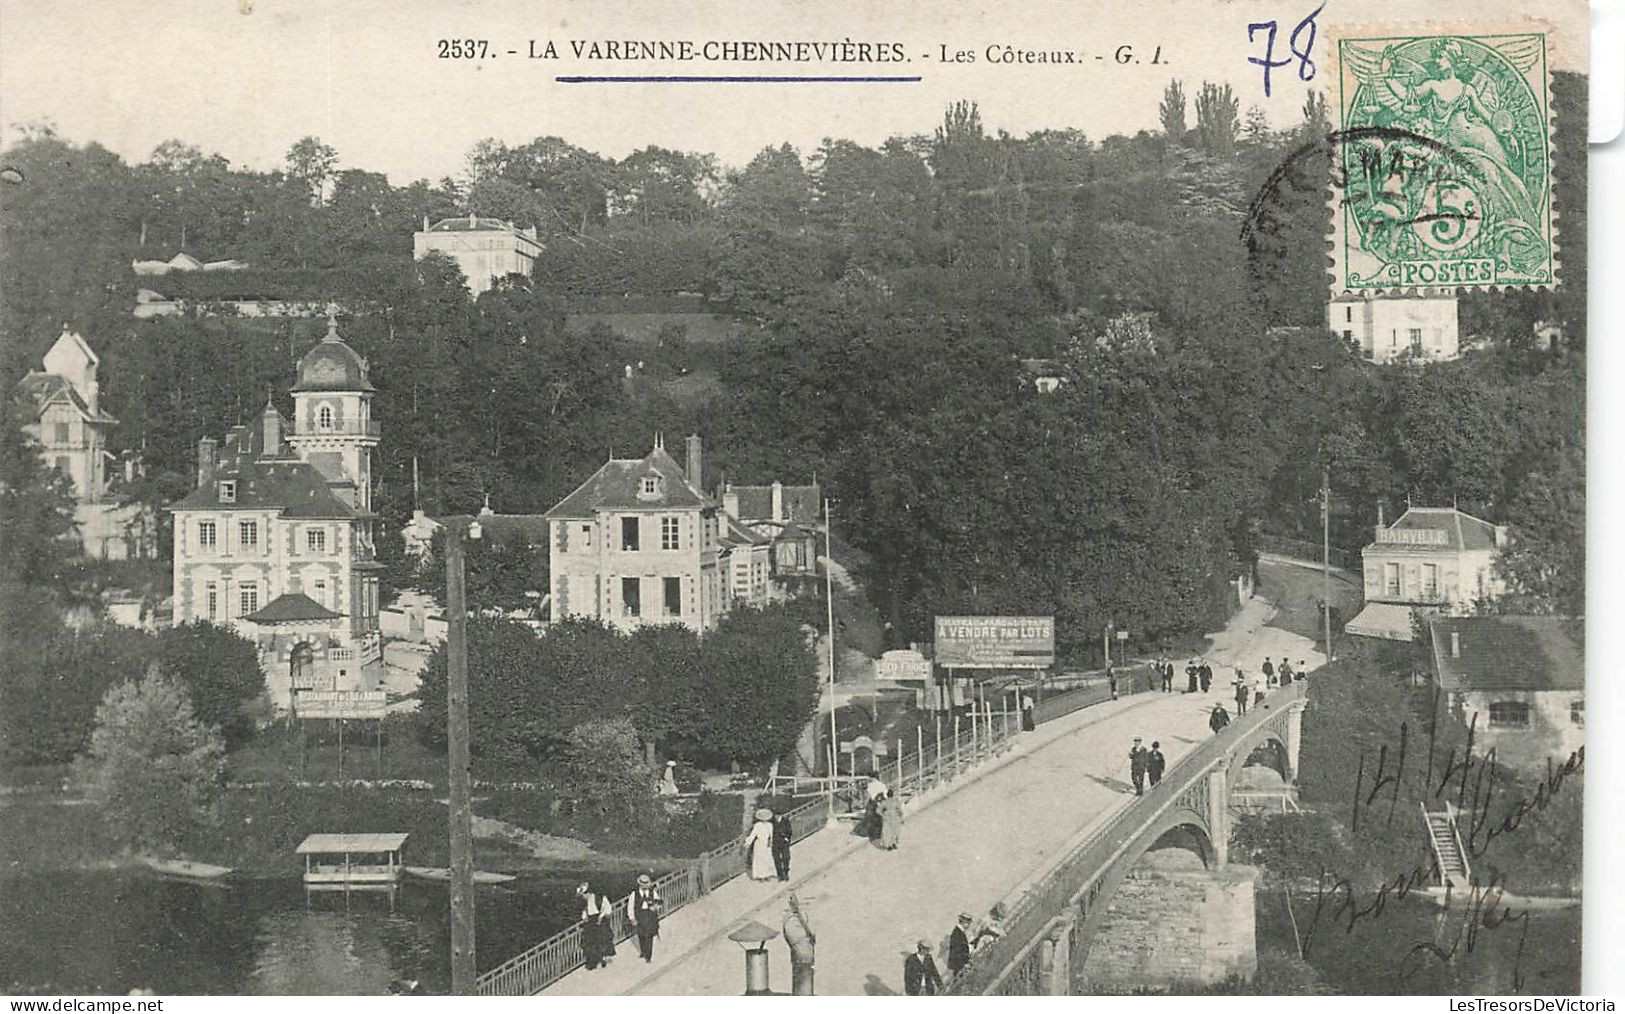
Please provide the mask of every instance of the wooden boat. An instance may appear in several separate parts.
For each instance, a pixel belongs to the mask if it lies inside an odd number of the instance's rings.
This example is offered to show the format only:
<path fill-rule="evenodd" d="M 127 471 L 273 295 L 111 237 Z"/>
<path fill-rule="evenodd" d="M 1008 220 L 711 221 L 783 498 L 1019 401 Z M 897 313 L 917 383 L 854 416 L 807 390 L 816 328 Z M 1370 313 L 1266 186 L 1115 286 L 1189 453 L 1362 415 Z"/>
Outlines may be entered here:
<path fill-rule="evenodd" d="M 401 877 L 400 851 L 408 835 L 404 833 L 351 833 L 347 834 L 311 834 L 297 847 L 296 853 L 305 856 L 306 867 L 303 879 L 308 889 L 318 890 L 356 890 L 393 888 Z"/>
<path fill-rule="evenodd" d="M 162 859 L 154 857 L 142 857 L 140 861 L 147 867 L 165 876 L 202 881 L 217 881 L 233 872 L 232 868 L 188 860 L 172 859 Z"/>
<path fill-rule="evenodd" d="M 445 883 L 449 883 L 452 871 L 448 868 L 434 868 L 414 866 L 405 866 L 405 870 L 408 874 L 421 879 Z M 472 872 L 475 884 L 492 884 L 507 883 L 517 879 L 512 875 L 477 870 Z"/>

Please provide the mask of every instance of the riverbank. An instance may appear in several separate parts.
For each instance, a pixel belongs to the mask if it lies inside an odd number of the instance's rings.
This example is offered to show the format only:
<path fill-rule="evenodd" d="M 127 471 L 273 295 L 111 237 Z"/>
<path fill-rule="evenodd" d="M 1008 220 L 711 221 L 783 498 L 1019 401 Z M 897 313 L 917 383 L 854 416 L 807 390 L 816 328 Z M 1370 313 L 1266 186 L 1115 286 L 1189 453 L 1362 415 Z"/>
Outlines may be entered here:
<path fill-rule="evenodd" d="M 297 877 L 303 867 L 293 850 L 306 835 L 319 832 L 407 832 L 406 858 L 412 865 L 449 865 L 446 797 L 434 788 L 375 787 L 357 783 L 343 786 L 275 785 L 228 789 L 222 796 L 214 819 L 175 850 L 188 859 L 223 865 L 254 877 Z M 477 868 L 506 873 L 547 872 L 575 869 L 634 871 L 671 868 L 740 834 L 742 802 L 735 794 L 706 794 L 686 799 L 645 828 L 614 827 L 550 813 L 545 792 L 504 788 L 475 794 L 475 861 Z M 67 792 L 42 789 L 0 795 L 0 869 L 38 871 L 57 869 L 108 869 L 129 861 L 129 854 L 104 822 L 98 808 Z"/>

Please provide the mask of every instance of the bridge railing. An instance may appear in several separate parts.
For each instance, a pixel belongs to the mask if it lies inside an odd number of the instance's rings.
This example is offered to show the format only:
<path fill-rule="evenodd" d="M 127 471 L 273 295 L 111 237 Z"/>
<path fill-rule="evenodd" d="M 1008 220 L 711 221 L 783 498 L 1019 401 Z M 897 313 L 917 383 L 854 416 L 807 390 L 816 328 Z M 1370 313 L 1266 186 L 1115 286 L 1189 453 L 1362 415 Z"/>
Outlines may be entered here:
<path fill-rule="evenodd" d="M 1020 726 L 1014 714 L 984 712 L 937 748 L 936 739 L 878 769 L 880 779 L 905 798 L 950 781 L 1004 751 Z M 584 963 L 581 947 L 582 925 L 579 921 L 478 977 L 476 990 L 480 995 L 515 996 L 537 993 Z M 743 834 L 701 855 L 686 867 L 663 876 L 654 883 L 668 915 L 747 871 L 750 862 Z M 816 798 L 790 811 L 793 841 L 799 841 L 827 825 L 830 805 L 827 797 Z M 865 804 L 865 778 L 839 785 L 834 792 L 837 812 L 857 810 Z M 611 929 L 617 943 L 635 932 L 625 913 L 631 894 L 616 901 Z"/>
<path fill-rule="evenodd" d="M 947 992 L 956 995 L 1039 995 L 1046 992 L 1041 944 L 1081 897 L 1089 908 L 1112 861 L 1169 807 L 1175 806 L 1184 790 L 1228 761 L 1231 744 L 1284 713 L 1278 708 L 1249 711 L 1173 766 L 1162 779 L 1169 790 L 1160 796 L 1136 800 L 1082 840 L 1012 905 L 1003 922 L 1003 934 L 972 955 L 970 963 L 948 985 Z M 1289 690 L 1274 690 L 1265 700 L 1272 704 L 1297 699 L 1305 692 L 1301 681 Z"/>

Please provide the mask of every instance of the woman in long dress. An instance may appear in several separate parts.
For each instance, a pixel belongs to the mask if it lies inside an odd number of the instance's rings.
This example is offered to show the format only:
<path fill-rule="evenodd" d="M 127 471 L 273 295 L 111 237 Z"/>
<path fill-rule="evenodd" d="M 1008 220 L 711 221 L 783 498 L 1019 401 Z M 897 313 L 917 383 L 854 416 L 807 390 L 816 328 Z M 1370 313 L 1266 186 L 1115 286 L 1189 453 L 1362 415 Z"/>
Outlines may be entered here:
<path fill-rule="evenodd" d="M 777 880 L 777 874 L 772 852 L 773 837 L 772 810 L 763 806 L 755 811 L 755 822 L 745 842 L 750 861 L 749 874 L 753 880 Z"/>
<path fill-rule="evenodd" d="M 898 846 L 901 825 L 903 817 L 901 803 L 895 795 L 889 793 L 879 803 L 880 829 L 880 846 L 888 850 L 895 850 Z"/>
<path fill-rule="evenodd" d="M 613 907 L 609 897 L 593 889 L 586 883 L 581 883 L 576 891 L 581 904 L 580 918 L 582 923 L 580 944 L 585 961 L 585 968 L 591 970 L 608 960 L 615 952 L 612 921 Z"/>

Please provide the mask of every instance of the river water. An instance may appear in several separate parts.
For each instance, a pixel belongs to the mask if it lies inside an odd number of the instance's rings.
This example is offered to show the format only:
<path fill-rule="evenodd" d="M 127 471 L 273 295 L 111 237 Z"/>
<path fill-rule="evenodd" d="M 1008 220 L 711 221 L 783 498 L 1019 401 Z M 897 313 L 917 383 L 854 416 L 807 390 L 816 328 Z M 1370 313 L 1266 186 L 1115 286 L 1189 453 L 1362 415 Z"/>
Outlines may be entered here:
<path fill-rule="evenodd" d="M 123 994 L 141 988 L 162 995 L 387 994 L 400 980 L 417 980 L 421 993 L 449 992 L 449 898 L 446 884 L 404 883 L 396 893 L 392 911 L 389 896 L 374 892 L 306 894 L 299 880 L 255 880 L 214 887 L 167 879 L 142 871 L 53 871 L 48 874 L 0 875 L 0 994 Z M 477 957 L 482 972 L 553 933 L 575 917 L 574 889 L 581 875 L 522 879 L 510 884 L 476 889 Z M 595 878 L 616 897 L 631 889 L 628 876 Z"/>
<path fill-rule="evenodd" d="M 449 990 L 449 901 L 445 885 L 407 882 L 398 890 L 392 911 L 387 895 L 306 894 L 299 880 L 244 881 L 217 887 L 165 879 L 142 871 L 55 872 L 0 876 L 0 994 L 123 994 L 138 988 L 162 994 L 384 994 L 401 980 L 417 980 L 419 992 L 444 993 Z M 1380 916 L 1361 922 L 1351 934 L 1323 917 L 1309 944 L 1309 960 L 1324 983 L 1337 992 L 1446 994 L 1577 993 L 1580 958 L 1580 910 L 1530 913 L 1526 935 L 1521 921 L 1479 931 L 1472 942 L 1457 937 L 1464 917 L 1453 912 L 1441 926 L 1437 908 L 1411 897 L 1391 903 Z M 573 918 L 576 874 L 477 889 L 478 967 L 487 969 L 556 931 Z M 1258 949 L 1289 953 L 1297 948 L 1283 892 L 1259 891 L 1256 900 Z M 1308 932 L 1314 908 L 1313 897 L 1297 896 L 1292 903 L 1300 934 Z M 1421 957 L 1416 945 L 1433 942 L 1447 951 L 1457 941 L 1452 960 Z M 603 888 L 618 896 L 631 887 L 626 875 L 602 877 Z"/>

